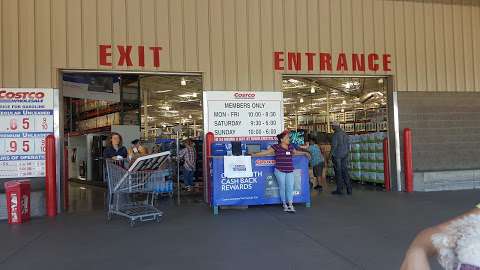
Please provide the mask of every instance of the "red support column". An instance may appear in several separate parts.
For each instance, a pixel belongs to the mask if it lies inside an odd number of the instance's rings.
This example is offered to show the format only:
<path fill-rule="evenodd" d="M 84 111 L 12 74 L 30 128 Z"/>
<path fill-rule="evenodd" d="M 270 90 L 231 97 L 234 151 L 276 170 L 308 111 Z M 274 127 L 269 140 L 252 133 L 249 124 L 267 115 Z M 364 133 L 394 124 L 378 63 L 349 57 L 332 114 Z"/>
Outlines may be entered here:
<path fill-rule="evenodd" d="M 383 141 L 383 148 L 384 168 L 384 180 L 385 188 L 387 192 L 391 191 L 390 169 L 389 158 L 389 145 L 388 140 L 386 137 Z"/>
<path fill-rule="evenodd" d="M 206 182 L 207 190 L 208 194 L 207 199 L 207 203 L 210 203 L 212 200 L 212 187 L 210 175 L 210 169 L 211 151 L 211 145 L 213 144 L 214 140 L 214 135 L 212 132 L 208 132 L 206 135 L 205 150 L 205 154 Z"/>
<path fill-rule="evenodd" d="M 69 164 L 68 151 L 67 147 L 64 147 L 64 178 L 62 182 L 63 182 L 64 206 L 65 211 L 68 210 L 69 206 L 69 188 L 68 184 L 69 176 Z"/>
<path fill-rule="evenodd" d="M 407 128 L 404 131 L 403 138 L 404 142 L 404 161 L 405 183 L 405 191 L 408 192 L 413 192 L 413 170 L 412 149 L 412 136 L 411 129 Z"/>
<path fill-rule="evenodd" d="M 46 169 L 46 200 L 47 216 L 52 217 L 56 216 L 57 212 L 56 186 L 56 158 L 55 141 L 55 137 L 52 135 L 48 135 L 46 139 L 46 146 L 45 157 L 46 161 L 45 165 Z"/>

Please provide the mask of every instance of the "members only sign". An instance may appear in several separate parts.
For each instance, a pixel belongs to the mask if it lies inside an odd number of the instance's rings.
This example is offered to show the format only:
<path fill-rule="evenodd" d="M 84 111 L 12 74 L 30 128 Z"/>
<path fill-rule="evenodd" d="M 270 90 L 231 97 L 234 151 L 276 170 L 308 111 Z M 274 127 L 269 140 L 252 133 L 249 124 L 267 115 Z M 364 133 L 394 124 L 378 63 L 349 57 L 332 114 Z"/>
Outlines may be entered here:
<path fill-rule="evenodd" d="M 214 133 L 216 141 L 242 141 L 275 140 L 275 135 L 283 131 L 283 97 L 282 92 L 267 92 L 259 91 L 257 92 L 213 91 L 204 92 L 204 118 L 205 131 Z"/>
<path fill-rule="evenodd" d="M 53 113 L 54 103 L 53 89 L 10 89 L 0 88 L 0 178 L 33 177 L 40 177 L 45 175 L 45 139 L 47 135 L 53 134 L 54 128 L 54 117 Z"/>

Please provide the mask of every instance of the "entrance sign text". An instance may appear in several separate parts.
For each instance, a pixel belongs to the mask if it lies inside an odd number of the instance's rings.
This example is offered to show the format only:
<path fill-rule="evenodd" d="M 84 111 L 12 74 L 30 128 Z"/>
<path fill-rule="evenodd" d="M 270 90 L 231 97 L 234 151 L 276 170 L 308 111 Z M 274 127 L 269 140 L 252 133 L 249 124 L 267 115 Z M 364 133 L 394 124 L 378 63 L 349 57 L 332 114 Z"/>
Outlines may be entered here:
<path fill-rule="evenodd" d="M 336 71 L 345 72 L 354 71 L 387 72 L 391 72 L 391 54 L 386 54 L 380 55 L 375 53 L 363 54 L 351 53 L 353 54 L 340 53 L 336 55 L 332 55 L 331 53 L 317 52 L 284 52 L 278 51 L 273 53 L 274 70 L 278 70 L 299 71 L 306 68 L 309 71 L 313 71 L 316 65 L 320 71 Z"/>

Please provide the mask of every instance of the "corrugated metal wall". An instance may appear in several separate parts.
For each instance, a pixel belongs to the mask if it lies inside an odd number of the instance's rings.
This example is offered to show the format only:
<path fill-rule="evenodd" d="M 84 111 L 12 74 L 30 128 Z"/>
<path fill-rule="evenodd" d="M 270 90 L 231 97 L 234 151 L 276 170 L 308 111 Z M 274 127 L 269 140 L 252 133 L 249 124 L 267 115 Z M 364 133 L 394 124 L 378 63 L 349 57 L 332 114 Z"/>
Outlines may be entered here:
<path fill-rule="evenodd" d="M 163 46 L 160 71 L 204 71 L 206 89 L 279 89 L 281 85 L 281 73 L 273 71 L 272 51 L 300 51 L 388 53 L 392 54 L 393 70 L 398 91 L 480 91 L 480 1 L 474 0 L 40 0 L 0 0 L 1 27 L 0 40 L 0 82 L 2 87 L 51 87 L 57 84 L 57 68 L 106 69 L 98 65 L 97 44 Z M 112 70 L 125 69 L 114 66 L 119 54 L 114 53 Z M 142 70 L 156 70 L 150 61 L 146 61 L 146 67 Z M 313 74 L 319 74 L 318 67 L 314 68 Z M 304 69 L 299 73 L 309 73 Z"/>

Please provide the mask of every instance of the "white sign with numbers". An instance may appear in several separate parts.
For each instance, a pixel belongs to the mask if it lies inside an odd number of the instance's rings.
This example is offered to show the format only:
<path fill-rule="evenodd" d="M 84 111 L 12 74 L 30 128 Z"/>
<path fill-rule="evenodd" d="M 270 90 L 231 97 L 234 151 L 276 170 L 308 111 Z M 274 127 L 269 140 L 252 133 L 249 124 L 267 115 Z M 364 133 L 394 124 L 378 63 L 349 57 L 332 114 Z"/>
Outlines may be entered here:
<path fill-rule="evenodd" d="M 282 92 L 273 92 L 259 91 L 255 92 L 231 91 L 209 91 L 204 93 L 204 120 L 206 132 L 213 132 L 216 141 L 247 141 L 270 140 L 276 140 L 275 136 L 283 131 L 283 97 Z"/>
<path fill-rule="evenodd" d="M 54 96 L 53 89 L 24 88 L 0 88 L 0 178 L 35 177 L 40 177 L 45 176 L 45 137 L 54 133 Z"/>

